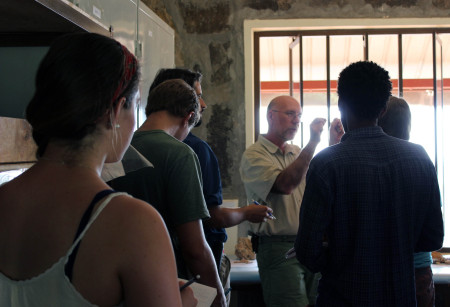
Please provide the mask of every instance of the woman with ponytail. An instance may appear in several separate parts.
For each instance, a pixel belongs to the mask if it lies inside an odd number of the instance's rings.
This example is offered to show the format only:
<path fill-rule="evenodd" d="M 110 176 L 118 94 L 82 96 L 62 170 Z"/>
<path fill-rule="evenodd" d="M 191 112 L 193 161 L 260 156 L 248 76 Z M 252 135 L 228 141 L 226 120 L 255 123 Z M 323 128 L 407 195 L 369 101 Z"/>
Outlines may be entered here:
<path fill-rule="evenodd" d="M 115 40 L 97 34 L 80 33 L 63 36 L 55 40 L 41 63 L 36 76 L 36 91 L 26 111 L 26 118 L 32 127 L 34 139 L 37 145 L 37 163 L 20 176 L 0 187 L 0 306 L 117 306 L 196 306 L 196 300 L 190 287 L 180 292 L 174 256 L 168 234 L 162 219 L 153 207 L 124 193 L 117 193 L 101 180 L 100 175 L 104 163 L 119 161 L 129 145 L 135 123 L 136 97 L 138 93 L 139 67 L 136 58 L 123 46 Z"/>

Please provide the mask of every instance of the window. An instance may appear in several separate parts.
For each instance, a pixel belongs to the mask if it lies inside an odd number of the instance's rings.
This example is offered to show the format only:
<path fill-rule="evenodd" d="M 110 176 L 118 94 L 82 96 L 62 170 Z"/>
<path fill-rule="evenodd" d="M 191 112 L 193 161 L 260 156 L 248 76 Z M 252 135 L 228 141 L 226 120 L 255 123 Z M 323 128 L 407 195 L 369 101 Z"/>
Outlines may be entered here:
<path fill-rule="evenodd" d="M 385 28 L 376 29 L 340 29 L 324 30 L 255 32 L 253 41 L 255 54 L 254 105 L 255 117 L 254 136 L 267 131 L 266 111 L 268 104 L 272 98 L 281 94 L 292 95 L 301 102 L 303 109 L 302 123 L 299 132 L 293 142 L 302 147 L 309 139 L 309 123 L 316 117 L 325 117 L 329 123 L 336 117 L 340 117 L 337 105 L 336 83 L 340 71 L 350 63 L 360 60 L 370 60 L 376 62 L 389 71 L 393 84 L 393 95 L 403 97 L 410 105 L 412 116 L 411 141 L 423 146 L 435 164 L 441 189 L 446 236 L 443 247 L 450 247 L 450 134 L 450 65 L 450 28 Z M 324 132 L 321 142 L 316 152 L 327 146 L 328 132 Z"/>

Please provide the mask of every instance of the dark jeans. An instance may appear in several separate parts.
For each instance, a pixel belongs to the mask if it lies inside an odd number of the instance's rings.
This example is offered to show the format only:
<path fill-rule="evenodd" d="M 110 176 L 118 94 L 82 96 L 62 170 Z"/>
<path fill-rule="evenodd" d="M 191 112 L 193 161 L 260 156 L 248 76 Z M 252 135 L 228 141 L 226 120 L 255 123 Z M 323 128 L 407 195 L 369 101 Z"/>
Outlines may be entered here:
<path fill-rule="evenodd" d="M 432 271 L 430 266 L 423 268 L 416 268 L 415 271 L 416 296 L 417 303 L 417 307 L 434 307 L 435 303 L 435 290 Z"/>

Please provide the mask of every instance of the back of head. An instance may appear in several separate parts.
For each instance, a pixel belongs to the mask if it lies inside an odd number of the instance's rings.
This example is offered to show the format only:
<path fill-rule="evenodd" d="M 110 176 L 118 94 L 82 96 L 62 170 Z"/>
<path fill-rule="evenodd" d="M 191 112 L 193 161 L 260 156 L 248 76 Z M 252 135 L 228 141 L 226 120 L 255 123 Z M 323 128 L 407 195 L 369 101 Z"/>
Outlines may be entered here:
<path fill-rule="evenodd" d="M 175 79 L 181 79 L 185 81 L 189 86 L 194 87 L 194 82 L 201 82 L 202 78 L 202 74 L 198 72 L 194 72 L 188 69 L 176 68 L 163 68 L 158 71 L 153 82 L 150 87 L 149 92 L 150 92 L 157 86 L 163 82 L 168 80 Z"/>
<path fill-rule="evenodd" d="M 392 86 L 388 72 L 374 62 L 366 61 L 354 62 L 348 66 L 340 73 L 338 81 L 338 92 L 340 104 L 345 105 L 357 118 L 365 120 L 372 120 L 377 118 L 382 110 L 385 106 L 388 99 L 391 95 Z"/>
<path fill-rule="evenodd" d="M 139 76 L 139 67 L 136 59 L 128 50 L 115 40 L 98 34 L 90 33 L 77 33 L 62 36 L 55 40 L 40 65 L 35 79 L 36 91 L 26 110 L 26 118 L 33 128 L 33 137 L 38 146 L 37 157 L 42 156 L 49 141 L 54 140 L 60 141 L 76 149 L 81 145 L 81 140 L 95 131 L 100 118 L 106 114 L 122 97 L 126 98 L 125 107 L 129 107 L 138 88 Z"/>
<path fill-rule="evenodd" d="M 380 119 L 379 118 L 378 124 L 384 131 L 387 134 L 395 137 L 400 139 L 409 140 L 410 135 L 411 121 L 411 113 L 408 104 L 404 99 L 393 96 L 391 96 L 387 104 L 386 111 Z"/>
<path fill-rule="evenodd" d="M 195 125 L 200 118 L 200 104 L 194 89 L 181 79 L 171 79 L 163 82 L 157 86 L 149 93 L 146 110 L 146 115 L 149 116 L 153 113 L 160 111 L 166 111 L 173 116 L 178 117 L 184 117 L 194 111 L 193 115 L 189 120 L 189 125 Z"/>

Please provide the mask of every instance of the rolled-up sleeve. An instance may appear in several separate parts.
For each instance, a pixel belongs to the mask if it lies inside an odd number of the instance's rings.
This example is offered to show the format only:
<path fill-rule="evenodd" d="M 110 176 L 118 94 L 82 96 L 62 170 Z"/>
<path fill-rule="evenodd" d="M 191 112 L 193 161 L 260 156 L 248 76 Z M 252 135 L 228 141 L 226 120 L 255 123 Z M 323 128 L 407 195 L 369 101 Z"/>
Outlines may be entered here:
<path fill-rule="evenodd" d="M 246 189 L 248 197 L 253 197 L 251 198 L 266 200 L 274 184 L 277 177 L 282 170 L 282 169 L 275 164 L 267 153 L 249 148 L 242 156 L 240 168 L 240 175 Z"/>

